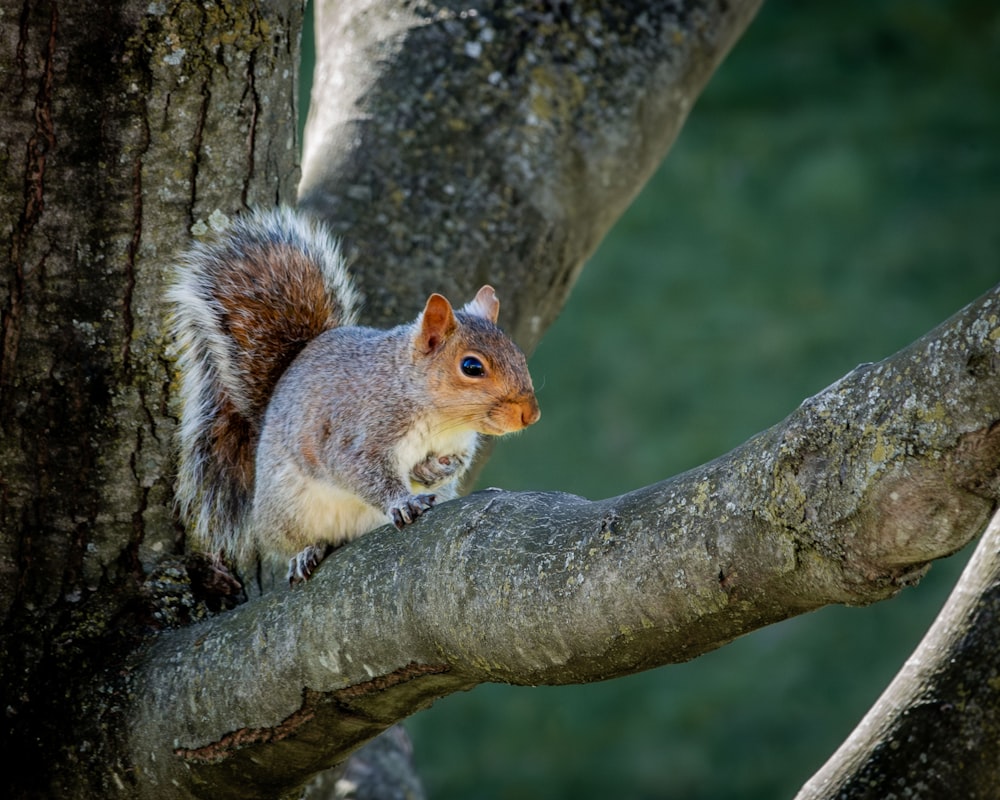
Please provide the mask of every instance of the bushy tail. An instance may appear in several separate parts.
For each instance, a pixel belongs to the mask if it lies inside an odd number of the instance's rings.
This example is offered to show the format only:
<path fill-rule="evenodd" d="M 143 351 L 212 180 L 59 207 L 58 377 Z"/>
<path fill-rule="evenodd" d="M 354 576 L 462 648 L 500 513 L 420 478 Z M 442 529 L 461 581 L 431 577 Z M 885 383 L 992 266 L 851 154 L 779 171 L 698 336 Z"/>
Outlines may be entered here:
<path fill-rule="evenodd" d="M 248 558 L 246 528 L 253 499 L 255 454 L 261 422 L 276 382 L 307 342 L 329 328 L 355 323 L 357 297 L 342 262 L 336 242 L 325 229 L 287 208 L 241 216 L 216 241 L 195 245 L 178 264 L 169 299 L 173 307 L 173 330 L 179 349 L 181 415 L 177 499 L 190 536 L 212 554 L 226 554 L 242 563 Z"/>

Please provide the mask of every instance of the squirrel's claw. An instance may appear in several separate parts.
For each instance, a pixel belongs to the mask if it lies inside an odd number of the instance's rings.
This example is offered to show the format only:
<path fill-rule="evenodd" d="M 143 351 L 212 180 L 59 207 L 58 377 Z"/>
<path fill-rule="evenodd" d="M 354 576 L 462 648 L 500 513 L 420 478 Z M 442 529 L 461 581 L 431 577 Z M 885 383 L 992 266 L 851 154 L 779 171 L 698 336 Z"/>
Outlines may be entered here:
<path fill-rule="evenodd" d="M 312 545 L 307 547 L 290 559 L 287 577 L 290 587 L 309 579 L 315 569 L 326 556 L 331 548 L 321 545 Z"/>
<path fill-rule="evenodd" d="M 436 496 L 432 494 L 422 494 L 418 495 L 411 495 L 403 500 L 401 504 L 390 508 L 389 512 L 393 522 L 397 529 L 401 529 L 406 525 L 412 522 L 426 510 L 432 507 L 436 501 Z"/>

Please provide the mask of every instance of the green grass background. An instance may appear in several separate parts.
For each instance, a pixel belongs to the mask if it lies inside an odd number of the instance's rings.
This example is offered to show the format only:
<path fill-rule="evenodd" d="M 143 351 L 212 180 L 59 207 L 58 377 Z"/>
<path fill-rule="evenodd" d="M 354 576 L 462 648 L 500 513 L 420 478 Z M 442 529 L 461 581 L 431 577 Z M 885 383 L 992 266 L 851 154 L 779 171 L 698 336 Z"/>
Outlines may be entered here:
<path fill-rule="evenodd" d="M 1000 280 L 1000 12 L 991 2 L 849 2 L 822 4 L 770 0 L 707 88 L 668 159 L 587 265 L 564 312 L 530 361 L 544 415 L 538 426 L 499 445 L 481 483 L 517 489 L 555 489 L 598 498 L 625 492 L 711 460 L 782 417 L 860 362 L 883 359 L 939 323 Z M 408 723 L 428 793 L 434 800 L 495 800 L 519 798 L 676 798 L 708 800 L 789 798 L 839 744 L 895 673 L 940 608 L 968 552 L 936 565 L 921 585 L 869 609 L 828 608 L 757 632 L 695 661 L 597 685 L 549 688 L 487 686 L 443 700 Z"/>
<path fill-rule="evenodd" d="M 1000 10 L 995 0 L 851 0 L 827 4 L 769 0 L 698 102 L 671 154 L 586 267 L 565 309 L 530 361 L 544 415 L 538 426 L 499 445 L 480 482 L 515 489 L 554 489 L 601 499 L 652 483 L 714 458 L 783 418 L 801 402 L 862 362 L 882 359 L 924 333 L 1000 280 Z M 846 736 L 902 664 L 939 609 L 970 553 L 937 563 L 920 585 L 869 609 L 832 607 L 764 629 L 692 662 L 591 686 L 523 688 L 491 685 L 445 699 L 409 720 L 420 771 L 432 800 L 502 800 L 618 798 L 634 800 L 778 800 L 791 797 Z"/>

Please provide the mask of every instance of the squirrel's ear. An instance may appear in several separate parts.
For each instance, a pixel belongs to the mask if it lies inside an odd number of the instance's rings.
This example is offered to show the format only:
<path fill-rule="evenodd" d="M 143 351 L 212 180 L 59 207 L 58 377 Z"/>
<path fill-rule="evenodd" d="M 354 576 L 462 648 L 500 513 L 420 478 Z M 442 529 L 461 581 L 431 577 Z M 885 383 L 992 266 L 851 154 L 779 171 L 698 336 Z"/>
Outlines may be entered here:
<path fill-rule="evenodd" d="M 465 305 L 462 310 L 463 311 L 473 315 L 478 316 L 496 324 L 498 318 L 499 308 L 499 301 L 493 288 L 488 285 L 484 285 L 477 293 L 474 299 Z"/>
<path fill-rule="evenodd" d="M 448 300 L 440 294 L 434 293 L 429 297 L 418 322 L 418 329 L 415 340 L 415 348 L 425 355 L 433 352 L 446 340 L 457 327 L 457 322 L 450 304 Z"/>

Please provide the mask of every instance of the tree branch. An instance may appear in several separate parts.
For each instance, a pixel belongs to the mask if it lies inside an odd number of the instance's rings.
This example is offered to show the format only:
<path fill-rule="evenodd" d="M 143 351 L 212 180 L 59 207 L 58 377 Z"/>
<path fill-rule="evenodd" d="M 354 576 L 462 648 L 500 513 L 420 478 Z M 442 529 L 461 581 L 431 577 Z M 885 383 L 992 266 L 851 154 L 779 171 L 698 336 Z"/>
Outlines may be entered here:
<path fill-rule="evenodd" d="M 431 291 L 463 299 L 489 281 L 503 300 L 503 326 L 529 353 L 556 316 L 584 262 L 665 156 L 704 85 L 760 6 L 760 0 L 688 0 L 619 4 L 480 1 L 459 12 L 437 4 L 316 0 L 317 62 L 305 139 L 298 206 L 324 218 L 343 238 L 346 252 L 365 295 L 368 320 L 384 327 L 414 317 Z"/>
<path fill-rule="evenodd" d="M 858 368 L 799 407 L 788 418 L 720 459 L 661 483 L 601 502 L 560 494 L 485 492 L 438 507 L 402 535 L 385 527 L 337 551 L 300 590 L 270 594 L 219 618 L 162 636 L 137 674 L 132 739 L 135 764 L 160 798 L 169 786 L 198 784 L 214 797 L 261 797 L 299 785 L 314 771 L 337 762 L 386 727 L 444 695 L 488 680 L 522 684 L 587 682 L 692 658 L 763 625 L 830 603 L 867 603 L 889 596 L 918 578 L 928 561 L 953 553 L 981 531 L 1000 497 L 1000 336 L 1000 285 L 928 335 L 886 361 Z M 233 643 L 251 643 L 251 655 Z M 177 714 L 161 714 L 168 703 Z"/>
<path fill-rule="evenodd" d="M 1000 513 L 994 517 L 947 603 L 913 655 L 845 743 L 797 795 L 796 800 L 858 800 L 900 796 L 984 798 L 996 796 L 1000 746 Z"/>

